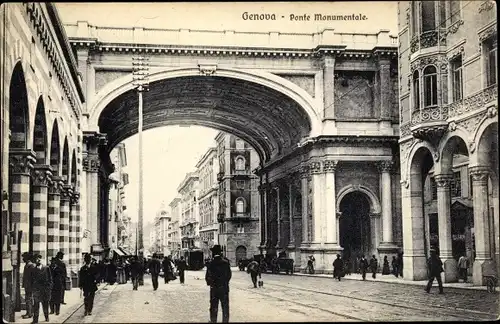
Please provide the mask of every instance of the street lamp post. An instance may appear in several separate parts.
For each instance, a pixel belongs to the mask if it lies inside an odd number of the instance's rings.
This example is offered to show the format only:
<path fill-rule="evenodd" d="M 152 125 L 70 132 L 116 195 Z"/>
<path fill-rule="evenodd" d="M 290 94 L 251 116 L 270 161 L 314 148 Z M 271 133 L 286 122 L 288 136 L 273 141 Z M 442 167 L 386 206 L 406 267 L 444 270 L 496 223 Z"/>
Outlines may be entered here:
<path fill-rule="evenodd" d="M 138 234 L 137 241 L 139 255 L 142 259 L 144 249 L 143 238 L 143 212 L 144 208 L 143 203 L 143 148 L 142 143 L 143 137 L 143 92 L 148 91 L 149 59 L 143 56 L 133 58 L 133 75 L 134 85 L 138 93 L 138 117 L 139 155 L 139 186 L 138 209 Z"/>

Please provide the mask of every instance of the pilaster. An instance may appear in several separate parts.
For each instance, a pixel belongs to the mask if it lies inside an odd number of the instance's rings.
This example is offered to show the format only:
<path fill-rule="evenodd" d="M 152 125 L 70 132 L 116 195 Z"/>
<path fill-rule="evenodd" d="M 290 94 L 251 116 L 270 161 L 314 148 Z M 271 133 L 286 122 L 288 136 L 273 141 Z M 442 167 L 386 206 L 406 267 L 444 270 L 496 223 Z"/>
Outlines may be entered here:
<path fill-rule="evenodd" d="M 70 201 L 73 191 L 72 186 L 65 184 L 61 190 L 60 201 L 60 227 L 59 225 L 60 234 L 59 232 L 60 249 L 68 259 L 70 254 L 69 247 L 70 247 L 69 242 L 69 227 L 70 205 Z"/>
<path fill-rule="evenodd" d="M 41 255 L 45 264 L 49 264 L 47 257 L 47 233 L 48 229 L 47 225 L 48 217 L 48 187 L 52 174 L 50 165 L 35 165 L 32 172 L 33 208 L 33 236 L 32 234 L 33 242 L 33 253 Z"/>
<path fill-rule="evenodd" d="M 326 55 L 322 58 L 323 78 L 323 97 L 324 111 L 323 118 L 333 119 L 335 118 L 334 99 L 334 84 L 335 56 L 331 55 Z"/>
<path fill-rule="evenodd" d="M 61 191 L 63 187 L 63 182 L 61 177 L 57 176 L 52 176 L 48 189 L 48 214 L 47 231 L 48 235 L 47 240 L 47 252 L 49 257 L 55 257 L 60 248 L 60 199 Z"/>
<path fill-rule="evenodd" d="M 394 161 L 382 161 L 378 163 L 379 172 L 381 173 L 381 190 L 382 224 L 382 241 L 378 247 L 379 254 L 389 254 L 390 256 L 395 255 L 399 251 L 393 240 L 392 209 L 392 185 L 391 172 L 394 166 Z"/>
<path fill-rule="evenodd" d="M 323 198 L 324 196 L 322 191 L 323 189 L 324 176 L 322 168 L 322 163 L 319 161 L 310 162 L 309 169 L 311 174 L 312 188 L 313 199 L 312 203 L 313 227 L 312 240 L 311 244 L 316 247 L 320 246 L 322 239 L 322 228 L 323 222 L 322 218 L 323 208 Z"/>

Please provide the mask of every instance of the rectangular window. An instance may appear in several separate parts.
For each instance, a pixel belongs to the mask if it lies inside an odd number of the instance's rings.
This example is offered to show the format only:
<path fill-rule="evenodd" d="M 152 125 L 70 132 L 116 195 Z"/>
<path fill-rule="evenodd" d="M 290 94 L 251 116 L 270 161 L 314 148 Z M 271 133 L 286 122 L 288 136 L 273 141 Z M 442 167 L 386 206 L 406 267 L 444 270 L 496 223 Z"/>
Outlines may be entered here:
<path fill-rule="evenodd" d="M 237 233 L 241 233 L 240 234 L 244 233 L 244 225 L 242 224 L 238 224 L 237 227 Z"/>
<path fill-rule="evenodd" d="M 236 188 L 241 190 L 245 189 L 245 182 L 242 180 L 237 180 L 236 183 Z"/>
<path fill-rule="evenodd" d="M 450 187 L 451 196 L 454 197 L 461 197 L 461 175 L 460 171 L 453 173 L 453 178 L 451 182 Z"/>
<path fill-rule="evenodd" d="M 453 97 L 452 95 L 453 102 L 455 102 L 463 99 L 463 76 L 462 59 L 462 55 L 461 55 L 451 61 L 450 63 L 451 67 L 452 81 L 452 89 Z"/>
<path fill-rule="evenodd" d="M 446 26 L 446 1 L 441 0 L 439 3 L 439 19 L 440 17 L 439 26 L 441 28 L 445 28 Z"/>
<path fill-rule="evenodd" d="M 497 82 L 497 41 L 496 37 L 493 37 L 484 42 L 484 47 L 485 51 L 486 69 L 487 85 L 488 87 L 496 84 Z"/>
<path fill-rule="evenodd" d="M 420 93 L 419 80 L 419 76 L 418 72 L 415 72 L 413 76 L 413 94 L 414 110 L 416 110 L 420 109 Z"/>
<path fill-rule="evenodd" d="M 437 104 L 437 74 L 427 74 L 429 75 L 424 75 L 424 79 L 425 99 L 425 107 L 436 106 Z"/>
<path fill-rule="evenodd" d="M 424 33 L 428 31 L 432 31 L 436 29 L 435 7 L 435 2 L 433 1 L 423 1 L 421 2 L 422 10 L 422 33 Z"/>
<path fill-rule="evenodd" d="M 450 10 L 449 14 L 450 18 L 450 26 L 459 20 L 460 20 L 461 16 L 461 10 L 460 5 L 461 7 L 461 1 L 451 0 L 453 1 L 449 1 L 450 5 Z"/>
<path fill-rule="evenodd" d="M 437 185 L 434 177 L 431 177 L 430 180 L 431 186 L 431 190 L 432 200 L 437 200 Z"/>
<path fill-rule="evenodd" d="M 473 196 L 473 182 L 472 177 L 473 176 L 469 175 L 469 187 L 470 197 L 472 200 Z"/>
<path fill-rule="evenodd" d="M 412 35 L 418 35 L 419 31 L 418 25 L 419 23 L 419 15 L 420 17 L 419 10 L 419 2 L 417 1 L 413 1 L 412 4 L 412 13 L 411 11 L 412 18 L 411 27 L 412 31 Z"/>

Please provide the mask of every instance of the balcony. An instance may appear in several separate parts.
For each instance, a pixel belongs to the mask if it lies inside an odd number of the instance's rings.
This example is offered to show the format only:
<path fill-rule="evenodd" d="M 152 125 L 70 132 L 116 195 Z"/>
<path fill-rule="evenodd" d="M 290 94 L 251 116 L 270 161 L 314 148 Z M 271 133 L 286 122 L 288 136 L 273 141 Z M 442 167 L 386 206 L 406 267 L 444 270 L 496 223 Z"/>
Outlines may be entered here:
<path fill-rule="evenodd" d="M 251 174 L 245 170 L 234 170 L 232 174 L 234 178 L 247 178 L 251 176 Z"/>
<path fill-rule="evenodd" d="M 450 118 L 463 115 L 481 108 L 485 108 L 489 103 L 496 102 L 498 98 L 498 89 L 496 84 L 483 89 L 483 90 L 465 98 L 459 101 L 454 102 L 448 106 L 448 117 Z"/>
<path fill-rule="evenodd" d="M 252 217 L 250 213 L 233 213 L 231 219 L 234 220 L 248 220 L 252 219 Z"/>
<path fill-rule="evenodd" d="M 441 29 L 439 30 L 433 30 L 424 32 L 419 35 L 415 35 L 410 42 L 410 51 L 412 54 L 423 49 L 432 47 L 441 46 L 446 46 L 446 29 Z"/>
<path fill-rule="evenodd" d="M 412 113 L 411 124 L 411 129 L 412 135 L 416 138 L 429 141 L 433 143 L 440 140 L 448 128 L 448 124 L 447 120 L 448 116 L 448 106 L 441 107 L 435 106 L 417 110 Z"/>

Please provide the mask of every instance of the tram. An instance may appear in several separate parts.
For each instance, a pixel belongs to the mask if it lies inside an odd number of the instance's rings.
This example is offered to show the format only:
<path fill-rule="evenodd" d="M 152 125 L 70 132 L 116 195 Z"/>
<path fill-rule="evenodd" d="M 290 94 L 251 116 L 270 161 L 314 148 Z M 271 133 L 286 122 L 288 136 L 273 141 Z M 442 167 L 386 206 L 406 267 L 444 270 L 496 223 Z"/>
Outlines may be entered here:
<path fill-rule="evenodd" d="M 205 266 L 204 261 L 204 254 L 202 250 L 200 249 L 192 249 L 183 251 L 184 255 L 186 261 L 188 266 L 188 270 L 201 270 Z"/>

